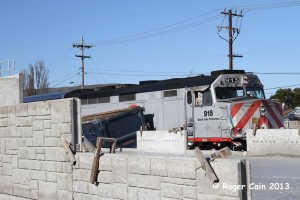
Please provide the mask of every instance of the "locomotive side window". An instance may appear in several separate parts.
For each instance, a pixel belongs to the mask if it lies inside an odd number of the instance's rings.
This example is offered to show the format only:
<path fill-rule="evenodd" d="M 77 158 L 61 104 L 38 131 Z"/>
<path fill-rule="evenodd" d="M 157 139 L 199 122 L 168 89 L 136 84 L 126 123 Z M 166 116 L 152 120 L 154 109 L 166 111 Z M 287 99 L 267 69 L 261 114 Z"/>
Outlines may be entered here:
<path fill-rule="evenodd" d="M 188 91 L 187 94 L 187 103 L 190 104 L 192 103 L 192 95 L 191 91 Z"/>
<path fill-rule="evenodd" d="M 202 92 L 197 91 L 196 93 L 195 91 L 195 98 L 196 96 L 195 102 L 195 106 L 208 106 L 212 105 L 212 99 L 211 92 L 210 90 L 206 90 Z"/>
<path fill-rule="evenodd" d="M 203 103 L 202 101 L 203 106 L 211 106 L 212 104 L 212 98 L 211 91 L 209 90 L 207 90 L 202 93 L 203 94 L 202 97 L 202 99 Z"/>

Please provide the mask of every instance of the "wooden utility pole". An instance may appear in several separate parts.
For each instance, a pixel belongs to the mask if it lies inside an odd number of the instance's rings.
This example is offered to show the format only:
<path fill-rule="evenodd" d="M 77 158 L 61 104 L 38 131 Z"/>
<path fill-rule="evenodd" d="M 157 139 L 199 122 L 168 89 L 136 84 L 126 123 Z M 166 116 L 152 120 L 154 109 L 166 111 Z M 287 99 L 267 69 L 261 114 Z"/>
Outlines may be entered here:
<path fill-rule="evenodd" d="M 233 68 L 233 58 L 236 57 L 242 57 L 244 56 L 240 55 L 233 54 L 233 31 L 235 31 L 239 32 L 239 28 L 236 28 L 232 27 L 232 16 L 244 17 L 240 14 L 232 13 L 232 10 L 227 11 L 229 12 L 223 11 L 225 12 L 221 12 L 221 14 L 228 15 L 228 27 L 226 27 L 228 30 L 228 34 L 229 52 L 228 56 L 229 58 L 229 70 L 232 70 Z M 222 26 L 221 28 L 223 28 Z"/>
<path fill-rule="evenodd" d="M 86 58 L 90 58 L 90 56 L 88 56 L 84 55 L 84 49 L 87 48 L 89 48 L 87 49 L 94 47 L 91 45 L 84 44 L 84 40 L 82 35 L 81 41 L 82 42 L 78 44 L 74 43 L 72 46 L 76 48 L 80 48 L 81 50 L 81 55 L 75 55 L 76 57 L 80 57 L 81 59 L 82 65 L 81 70 L 82 76 L 81 85 L 81 89 L 84 89 L 84 73 L 85 75 L 84 68 L 84 59 Z"/>

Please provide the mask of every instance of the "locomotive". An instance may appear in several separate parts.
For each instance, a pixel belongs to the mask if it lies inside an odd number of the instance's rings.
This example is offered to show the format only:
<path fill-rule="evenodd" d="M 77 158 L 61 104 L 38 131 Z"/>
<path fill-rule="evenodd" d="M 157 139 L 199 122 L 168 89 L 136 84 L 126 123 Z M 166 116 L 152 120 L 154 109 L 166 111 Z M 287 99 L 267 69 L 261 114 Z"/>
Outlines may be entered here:
<path fill-rule="evenodd" d="M 280 103 L 266 99 L 264 93 L 263 86 L 258 77 L 252 73 L 248 73 L 243 70 L 221 70 L 214 71 L 209 75 L 201 75 L 192 77 L 161 80 L 142 81 L 138 84 L 109 86 L 90 90 L 76 90 L 65 93 L 62 98 L 77 97 L 81 99 L 81 112 L 83 116 L 125 108 L 138 106 L 144 108 L 144 114 L 148 129 L 153 130 L 168 130 L 176 128 L 187 130 L 188 136 L 188 144 L 190 148 L 197 146 L 203 149 L 219 148 L 225 146 L 236 148 L 246 149 L 246 130 L 253 128 L 271 129 L 283 127 L 283 120 L 282 109 Z"/>

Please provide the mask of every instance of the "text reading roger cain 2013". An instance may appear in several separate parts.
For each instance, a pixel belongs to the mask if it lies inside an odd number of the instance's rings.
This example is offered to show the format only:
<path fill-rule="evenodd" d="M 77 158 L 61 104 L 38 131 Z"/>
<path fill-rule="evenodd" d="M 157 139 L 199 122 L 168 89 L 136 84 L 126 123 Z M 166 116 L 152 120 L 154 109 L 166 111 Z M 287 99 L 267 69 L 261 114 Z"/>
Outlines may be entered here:
<path fill-rule="evenodd" d="M 266 184 L 256 183 L 250 183 L 248 186 L 244 185 L 236 185 L 224 183 L 220 184 L 219 183 L 215 183 L 211 186 L 216 189 L 222 187 L 223 190 L 229 190 L 233 192 L 237 191 L 238 190 L 242 190 L 248 187 L 248 189 L 253 190 L 289 190 L 290 188 L 290 187 L 289 183 L 270 183 Z"/>

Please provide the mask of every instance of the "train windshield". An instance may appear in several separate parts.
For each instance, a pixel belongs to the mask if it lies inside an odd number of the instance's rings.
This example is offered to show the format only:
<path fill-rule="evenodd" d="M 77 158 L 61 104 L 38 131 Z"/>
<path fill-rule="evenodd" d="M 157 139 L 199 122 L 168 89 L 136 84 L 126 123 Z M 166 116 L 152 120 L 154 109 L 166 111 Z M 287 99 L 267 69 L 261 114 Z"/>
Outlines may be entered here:
<path fill-rule="evenodd" d="M 258 87 L 245 87 L 247 88 L 239 87 L 216 87 L 215 90 L 217 99 L 223 101 L 221 100 L 237 99 L 235 98 L 245 97 L 249 97 L 256 98 L 265 99 L 264 93 L 262 88 Z"/>
<path fill-rule="evenodd" d="M 257 87 L 246 87 L 246 92 L 247 96 L 256 98 L 265 99 L 265 94 L 264 96 L 263 88 Z"/>
<path fill-rule="evenodd" d="M 245 96 L 243 87 L 217 87 L 216 89 L 215 87 L 216 96 L 218 100 L 233 99 L 231 98 L 243 97 Z"/>

